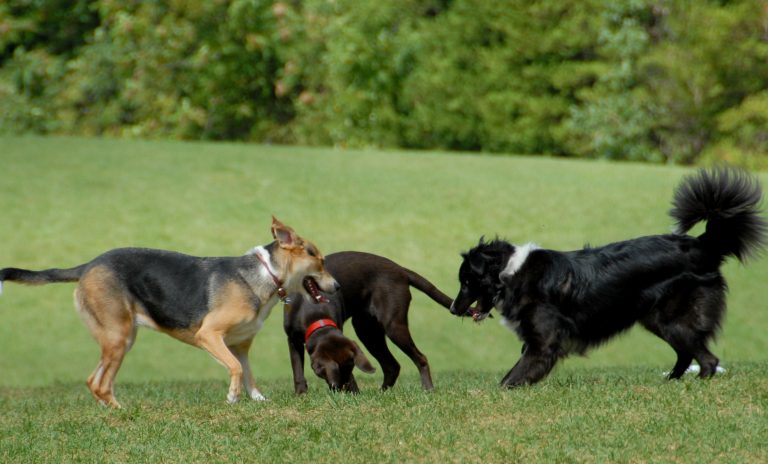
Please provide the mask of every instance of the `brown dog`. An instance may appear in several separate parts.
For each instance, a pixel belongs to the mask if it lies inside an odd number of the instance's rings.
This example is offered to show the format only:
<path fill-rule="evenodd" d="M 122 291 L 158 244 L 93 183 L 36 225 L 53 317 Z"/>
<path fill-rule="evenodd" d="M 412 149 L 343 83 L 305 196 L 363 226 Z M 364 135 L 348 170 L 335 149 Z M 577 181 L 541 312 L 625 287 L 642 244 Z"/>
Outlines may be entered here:
<path fill-rule="evenodd" d="M 296 394 L 308 391 L 303 369 L 305 344 L 310 355 L 313 371 L 334 389 L 358 391 L 352 372 L 355 365 L 369 373 L 374 369 L 354 342 L 343 336 L 341 329 L 345 321 L 350 318 L 360 340 L 382 367 L 384 378 L 381 388 L 385 390 L 394 386 L 401 367 L 387 347 L 385 335 L 413 360 L 420 372 L 422 385 L 426 389 L 432 389 L 433 385 L 427 359 L 416 347 L 408 327 L 407 315 L 411 299 L 410 286 L 417 288 L 448 310 L 453 301 L 423 277 L 385 258 L 368 253 L 347 251 L 327 255 L 325 262 L 326 269 L 340 285 L 340 290 L 333 295 L 319 293 L 311 279 L 305 279 L 305 289 L 312 295 L 312 299 L 300 294 L 291 294 L 285 308 L 284 326 L 288 339 Z M 325 323 L 312 324 L 325 319 Z"/>
<path fill-rule="evenodd" d="M 125 355 L 134 342 L 138 326 L 145 326 L 168 334 L 177 339 L 205 350 L 230 371 L 230 384 L 227 398 L 230 403 L 238 401 L 242 382 L 252 400 L 264 400 L 263 396 L 255 384 L 248 360 L 248 352 L 253 338 L 279 298 L 284 299 L 288 292 L 301 291 L 304 277 L 311 276 L 325 292 L 334 292 L 339 286 L 324 268 L 322 255 L 314 245 L 298 236 L 292 229 L 273 218 L 272 233 L 276 240 L 268 245 L 256 247 L 241 257 L 195 257 L 169 251 L 132 248 L 111 250 L 82 265 L 73 268 L 36 271 L 11 268 L 0 269 L 0 283 L 5 280 L 29 284 L 42 284 L 56 282 L 79 282 L 75 292 L 76 305 L 80 315 L 101 347 L 101 359 L 87 381 L 88 388 L 101 403 L 120 408 L 113 391 L 114 379 Z"/>

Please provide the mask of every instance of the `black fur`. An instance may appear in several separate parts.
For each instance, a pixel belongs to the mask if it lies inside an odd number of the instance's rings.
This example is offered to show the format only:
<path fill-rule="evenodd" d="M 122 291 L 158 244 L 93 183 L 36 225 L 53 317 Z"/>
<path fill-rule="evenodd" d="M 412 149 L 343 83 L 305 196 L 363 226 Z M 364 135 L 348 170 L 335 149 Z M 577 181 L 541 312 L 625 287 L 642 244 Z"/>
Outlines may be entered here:
<path fill-rule="evenodd" d="M 232 280 L 241 281 L 243 269 L 259 266 L 251 256 L 227 257 L 196 257 L 172 251 L 140 248 L 118 248 L 106 252 L 87 263 L 70 269 L 52 269 L 41 271 L 32 271 L 15 268 L 0 269 L 0 281 L 15 281 L 33 285 L 55 282 L 76 282 L 88 270 L 100 265 L 113 271 L 130 296 L 144 308 L 158 326 L 167 329 L 187 328 L 200 321 L 209 311 L 210 292 L 221 282 Z M 256 298 L 253 307 L 258 307 L 260 303 Z"/>
<path fill-rule="evenodd" d="M 695 358 L 701 366 L 700 377 L 710 377 L 715 373 L 719 360 L 706 347 L 720 327 L 725 309 L 726 283 L 719 269 L 725 258 L 731 255 L 743 260 L 758 253 L 766 243 L 766 224 L 759 211 L 762 192 L 759 182 L 744 172 L 729 167 L 700 171 L 684 179 L 676 190 L 670 215 L 677 221 L 679 233 L 644 237 L 599 247 L 567 252 L 539 249 L 532 250 L 517 269 L 506 268 L 520 248 L 501 240 L 480 243 L 464 255 L 459 274 L 461 288 L 452 308 L 453 314 L 464 315 L 475 300 L 480 316 L 495 307 L 524 342 L 523 356 L 500 383 L 508 387 L 535 383 L 547 375 L 559 359 L 571 353 L 582 353 L 631 327 L 636 321 L 671 345 L 678 356 L 669 377 L 680 378 Z M 698 238 L 683 234 L 700 221 L 707 221 L 706 231 Z"/>

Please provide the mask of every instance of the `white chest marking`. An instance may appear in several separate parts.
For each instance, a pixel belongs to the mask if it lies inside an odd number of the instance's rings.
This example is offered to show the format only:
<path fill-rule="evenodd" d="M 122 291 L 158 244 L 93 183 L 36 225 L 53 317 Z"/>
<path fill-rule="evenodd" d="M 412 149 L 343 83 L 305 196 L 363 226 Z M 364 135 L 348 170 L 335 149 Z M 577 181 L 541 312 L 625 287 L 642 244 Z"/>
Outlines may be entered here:
<path fill-rule="evenodd" d="M 513 332 L 517 333 L 517 329 L 519 328 L 520 322 L 518 321 L 513 321 L 504 317 L 502 317 L 500 321 L 501 325 L 502 325 Z"/>

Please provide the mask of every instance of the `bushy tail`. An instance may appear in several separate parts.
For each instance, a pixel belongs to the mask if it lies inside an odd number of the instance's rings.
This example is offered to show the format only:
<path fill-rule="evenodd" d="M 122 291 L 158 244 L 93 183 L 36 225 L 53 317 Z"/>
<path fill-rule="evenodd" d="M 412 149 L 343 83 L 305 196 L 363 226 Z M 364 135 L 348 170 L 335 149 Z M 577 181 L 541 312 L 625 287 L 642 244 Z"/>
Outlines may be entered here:
<path fill-rule="evenodd" d="M 409 278 L 410 285 L 416 288 L 447 309 L 449 310 L 454 300 L 442 292 L 425 278 L 415 272 L 404 268 Z"/>
<path fill-rule="evenodd" d="M 39 271 L 33 271 L 16 268 L 6 268 L 0 269 L 0 293 L 2 293 L 2 287 L 3 281 L 13 281 L 25 284 L 36 285 L 59 282 L 73 282 L 79 280 L 87 264 L 76 267 L 67 269 L 51 269 Z"/>
<path fill-rule="evenodd" d="M 759 180 L 754 176 L 742 170 L 729 167 L 719 167 L 711 169 L 702 169 L 684 179 L 674 193 L 673 206 L 669 214 L 677 221 L 677 233 L 685 233 L 699 222 L 706 221 L 706 229 L 700 239 L 721 256 L 734 256 L 743 261 L 758 254 L 766 246 L 766 235 L 768 224 L 760 215 L 760 204 L 762 197 L 762 190 Z"/>

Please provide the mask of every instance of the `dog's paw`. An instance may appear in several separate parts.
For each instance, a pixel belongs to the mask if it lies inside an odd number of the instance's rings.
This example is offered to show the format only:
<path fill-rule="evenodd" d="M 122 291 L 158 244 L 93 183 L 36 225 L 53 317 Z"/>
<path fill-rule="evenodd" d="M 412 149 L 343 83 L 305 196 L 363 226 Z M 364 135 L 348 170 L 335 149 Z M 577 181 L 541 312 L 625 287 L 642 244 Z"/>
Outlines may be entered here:
<path fill-rule="evenodd" d="M 266 401 L 266 397 L 259 391 L 255 389 L 250 392 L 250 396 L 252 400 L 259 401 Z"/>
<path fill-rule="evenodd" d="M 237 403 L 239 398 L 237 394 L 230 392 L 227 396 L 227 401 L 229 404 L 233 404 Z"/>
<path fill-rule="evenodd" d="M 685 373 L 699 374 L 701 369 L 698 364 L 692 364 L 686 369 Z M 715 374 L 722 374 L 726 372 L 726 369 L 718 365 L 715 370 Z M 671 371 L 668 371 L 661 373 L 665 376 L 669 376 L 670 372 Z"/>

